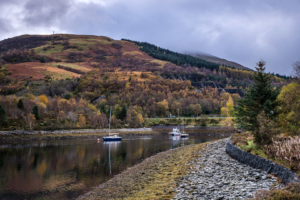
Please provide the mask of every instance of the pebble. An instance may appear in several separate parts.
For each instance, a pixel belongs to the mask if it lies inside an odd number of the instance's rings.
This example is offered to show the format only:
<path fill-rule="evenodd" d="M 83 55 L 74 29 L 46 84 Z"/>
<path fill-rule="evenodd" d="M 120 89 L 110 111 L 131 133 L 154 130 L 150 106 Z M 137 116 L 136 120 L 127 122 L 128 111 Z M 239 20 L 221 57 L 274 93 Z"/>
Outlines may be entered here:
<path fill-rule="evenodd" d="M 213 143 L 208 144 L 205 149 L 199 152 L 201 156 L 187 164 L 191 166 L 189 172 L 178 182 L 173 199 L 204 199 L 202 200 L 211 199 L 217 200 L 234 199 L 247 199 L 252 198 L 257 190 L 269 190 L 272 188 L 276 188 L 280 189 L 285 186 L 280 184 L 276 181 L 276 177 L 272 177 L 265 171 L 259 169 L 255 169 L 249 166 L 243 164 L 230 157 L 225 150 L 227 139 L 223 139 Z"/>

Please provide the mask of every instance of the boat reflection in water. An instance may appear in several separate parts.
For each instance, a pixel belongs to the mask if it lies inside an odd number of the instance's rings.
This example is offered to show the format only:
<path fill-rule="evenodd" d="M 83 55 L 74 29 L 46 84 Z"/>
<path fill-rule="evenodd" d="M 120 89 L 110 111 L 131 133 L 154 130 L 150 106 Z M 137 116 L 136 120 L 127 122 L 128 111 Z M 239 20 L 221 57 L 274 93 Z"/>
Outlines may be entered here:
<path fill-rule="evenodd" d="M 184 146 L 186 141 L 188 141 L 188 138 L 183 138 L 180 136 L 171 136 L 169 137 L 172 141 L 172 145 L 169 147 L 172 149 L 178 147 L 179 145 Z"/>
<path fill-rule="evenodd" d="M 111 170 L 111 155 L 110 157 L 111 150 L 112 148 L 112 151 L 116 152 L 120 146 L 121 142 L 122 141 L 105 141 L 103 142 L 103 146 L 106 150 L 108 147 L 108 153 L 109 151 L 108 155 L 109 161 L 109 166 L 110 174 L 112 173 Z"/>

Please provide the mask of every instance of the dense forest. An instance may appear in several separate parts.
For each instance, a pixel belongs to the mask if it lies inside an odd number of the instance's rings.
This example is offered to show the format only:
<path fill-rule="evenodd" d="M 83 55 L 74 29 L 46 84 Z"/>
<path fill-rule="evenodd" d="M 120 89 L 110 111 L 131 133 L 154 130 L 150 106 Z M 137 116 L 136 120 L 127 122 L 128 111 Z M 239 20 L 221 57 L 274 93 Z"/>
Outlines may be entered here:
<path fill-rule="evenodd" d="M 122 40 L 132 42 L 139 46 L 141 50 L 145 52 L 154 58 L 161 60 L 168 61 L 169 61 L 179 66 L 185 66 L 183 67 L 189 66 L 193 66 L 199 68 L 204 68 L 208 69 L 212 71 L 215 70 L 218 72 L 219 68 L 220 65 L 215 63 L 210 62 L 190 55 L 178 53 L 167 49 L 162 48 L 152 44 L 146 42 L 142 42 L 134 41 L 126 39 L 122 39 Z M 275 75 L 274 72 L 272 75 L 285 79 L 289 79 L 292 77 L 288 76 L 282 75 L 277 74 Z M 224 67 L 228 68 L 232 68 L 235 69 L 235 67 L 225 65 Z"/>

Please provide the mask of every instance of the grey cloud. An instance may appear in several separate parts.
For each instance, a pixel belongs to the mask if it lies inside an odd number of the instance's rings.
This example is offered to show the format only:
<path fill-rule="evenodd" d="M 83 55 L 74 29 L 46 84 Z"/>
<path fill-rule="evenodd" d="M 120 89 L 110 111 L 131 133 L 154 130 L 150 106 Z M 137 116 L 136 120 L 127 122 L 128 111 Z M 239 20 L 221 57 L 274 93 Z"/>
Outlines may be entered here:
<path fill-rule="evenodd" d="M 72 4 L 71 0 L 50 0 L 52 1 L 44 0 L 31 0 L 26 3 L 24 7 L 24 16 L 23 20 L 26 24 L 27 25 L 36 27 L 39 26 L 48 26 L 65 19 L 64 17 L 71 8 Z"/>
<path fill-rule="evenodd" d="M 8 21 L 2 18 L 0 18 L 0 34 L 3 34 L 9 32 L 11 29 L 11 25 L 8 23 L 6 22 Z"/>

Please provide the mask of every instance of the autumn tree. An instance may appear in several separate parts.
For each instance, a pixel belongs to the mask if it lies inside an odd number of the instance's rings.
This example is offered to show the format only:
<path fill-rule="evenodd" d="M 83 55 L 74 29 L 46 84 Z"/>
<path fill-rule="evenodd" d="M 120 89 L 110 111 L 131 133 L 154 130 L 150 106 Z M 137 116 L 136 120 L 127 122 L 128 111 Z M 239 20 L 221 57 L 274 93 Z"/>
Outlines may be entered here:
<path fill-rule="evenodd" d="M 35 116 L 33 115 L 35 114 L 30 113 L 26 115 L 25 118 L 25 122 L 29 125 L 30 129 L 31 131 L 33 127 L 36 120 Z"/>
<path fill-rule="evenodd" d="M 6 115 L 6 111 L 2 105 L 0 103 L 0 124 L 3 125 L 7 125 L 8 124 L 8 120 Z"/>
<path fill-rule="evenodd" d="M 262 135 L 259 134 L 259 123 L 257 117 L 263 110 L 268 118 L 273 119 L 277 115 L 276 108 L 277 104 L 276 100 L 279 93 L 279 91 L 273 88 L 271 84 L 271 76 L 265 73 L 265 62 L 260 60 L 257 64 L 258 67 L 256 68 L 257 72 L 255 72 L 254 79 L 255 83 L 250 88 L 250 89 L 245 92 L 244 98 L 237 101 L 238 106 L 235 109 L 236 117 L 236 121 L 240 126 L 246 130 L 253 132 L 254 136 L 256 142 L 259 143 L 263 142 Z"/>
<path fill-rule="evenodd" d="M 75 113 L 71 111 L 69 112 L 68 113 L 68 119 L 72 122 L 74 123 L 72 124 L 75 124 L 77 120 L 78 117 L 77 117 L 76 113 Z"/>
<path fill-rule="evenodd" d="M 80 127 L 85 127 L 86 125 L 86 119 L 84 115 L 80 114 L 78 121 Z"/>
<path fill-rule="evenodd" d="M 114 113 L 117 119 L 121 119 L 121 111 L 122 111 L 120 106 L 119 105 L 118 103 L 116 106 L 115 104 L 115 109 Z"/>
<path fill-rule="evenodd" d="M 163 116 L 164 114 L 165 116 L 165 112 L 169 109 L 168 103 L 165 98 L 163 101 L 158 102 L 159 110 L 159 114 Z"/>
<path fill-rule="evenodd" d="M 299 101 L 300 99 L 300 83 L 299 83 L 295 81 L 286 86 L 283 87 L 279 95 L 277 100 L 279 104 L 279 118 L 278 122 L 284 130 L 292 135 L 299 135 L 300 133 L 300 105 Z"/>
<path fill-rule="evenodd" d="M 45 104 L 46 106 L 49 102 L 49 101 L 46 95 L 42 94 L 44 95 L 40 95 L 39 97 L 39 101 Z"/>
<path fill-rule="evenodd" d="M 137 115 L 138 124 L 140 124 L 140 125 L 144 123 L 144 120 L 142 115 L 140 114 Z"/>
<path fill-rule="evenodd" d="M 101 114 L 99 110 L 98 111 L 97 113 L 92 115 L 90 118 L 90 122 L 93 128 L 94 127 L 95 128 L 100 125 L 101 121 Z"/>
<path fill-rule="evenodd" d="M 36 98 L 34 95 L 29 93 L 28 95 L 27 93 L 27 98 L 31 100 L 35 100 Z"/>
<path fill-rule="evenodd" d="M 229 117 L 233 116 L 234 108 L 234 103 L 232 98 L 231 95 L 228 99 L 227 104 L 226 102 L 227 113 L 227 117 Z"/>
<path fill-rule="evenodd" d="M 41 117 L 39 111 L 39 107 L 37 105 L 34 105 L 33 109 L 32 107 L 32 114 L 36 117 L 34 118 L 38 120 L 41 119 Z"/>
<path fill-rule="evenodd" d="M 65 115 L 64 111 L 60 111 L 58 115 L 58 119 L 61 121 L 65 121 Z"/>
<path fill-rule="evenodd" d="M 194 111 L 196 114 L 198 118 L 198 115 L 200 115 L 202 111 L 202 108 L 200 104 L 196 104 L 194 108 Z"/>

